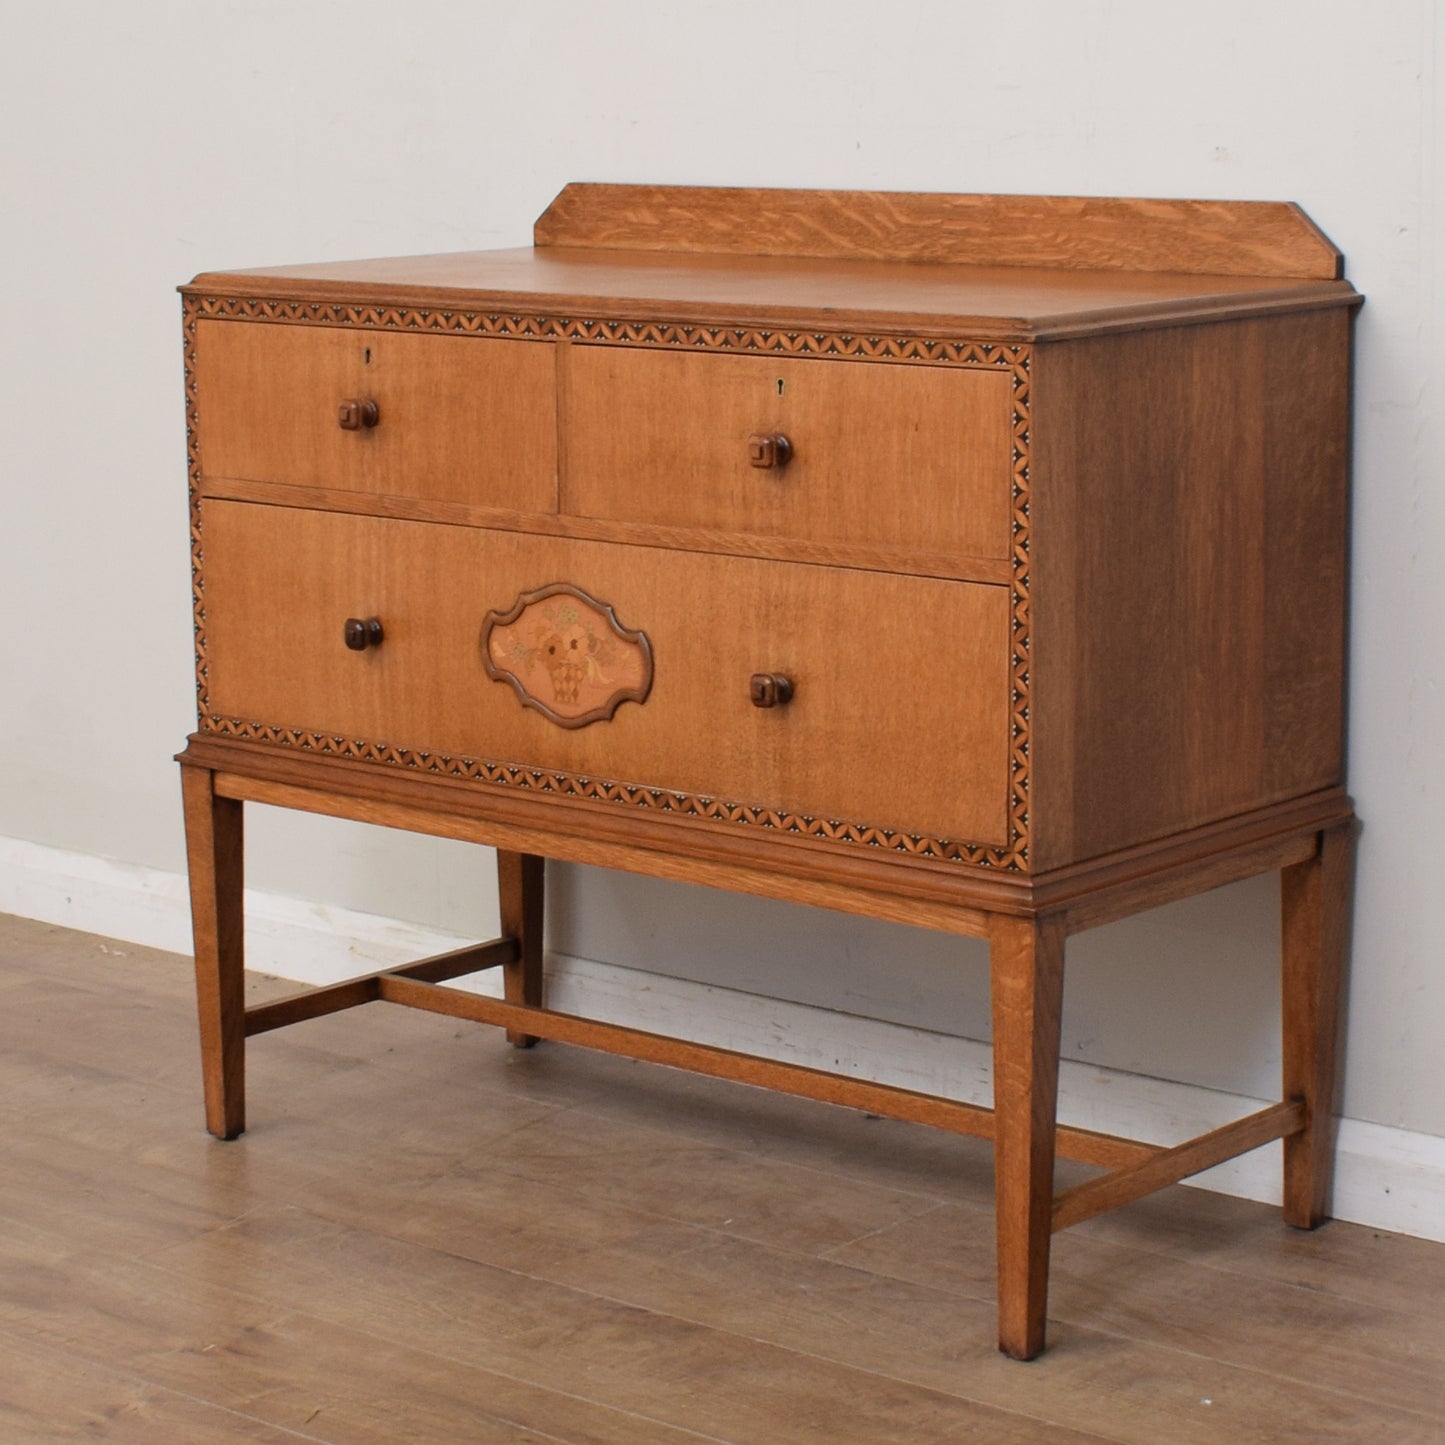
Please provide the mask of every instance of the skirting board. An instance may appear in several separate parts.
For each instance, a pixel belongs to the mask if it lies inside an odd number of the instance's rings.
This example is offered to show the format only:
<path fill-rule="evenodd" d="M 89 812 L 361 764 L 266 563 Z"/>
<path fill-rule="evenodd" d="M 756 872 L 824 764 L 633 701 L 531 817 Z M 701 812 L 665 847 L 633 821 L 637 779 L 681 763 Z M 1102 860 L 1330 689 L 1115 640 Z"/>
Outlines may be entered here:
<path fill-rule="evenodd" d="M 548 1002 L 561 1010 L 986 1105 L 991 1103 L 990 1052 L 982 1043 L 563 955 L 548 958 Z M 187 888 L 184 876 L 0 837 L 0 911 L 181 954 L 190 952 Z M 304 983 L 325 983 L 472 942 L 403 922 L 270 894 L 247 892 L 248 966 Z M 1445 1138 L 1345 1118 L 1339 1124 L 1334 1216 L 1377 1228 L 1445 1242 Z M 1265 1105 L 1265 1101 L 1067 1061 L 1061 1066 L 1061 1118 L 1069 1124 L 1165 1144 L 1191 1137 Z M 1190 1185 L 1275 1204 L 1279 1197 L 1278 1150 L 1262 1149 L 1192 1178 Z M 486 991 L 495 982 L 486 975 L 476 986 Z"/>

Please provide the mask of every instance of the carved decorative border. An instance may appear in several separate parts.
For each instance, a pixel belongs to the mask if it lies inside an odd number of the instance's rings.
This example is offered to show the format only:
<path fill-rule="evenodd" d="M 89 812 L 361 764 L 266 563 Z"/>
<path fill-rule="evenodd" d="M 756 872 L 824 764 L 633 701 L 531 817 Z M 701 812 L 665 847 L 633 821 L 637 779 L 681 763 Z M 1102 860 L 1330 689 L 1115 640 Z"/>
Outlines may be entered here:
<path fill-rule="evenodd" d="M 383 763 L 417 771 L 565 797 L 617 804 L 679 815 L 760 827 L 775 831 L 985 867 L 995 866 L 996 849 L 872 827 L 639 784 L 609 781 L 566 772 L 411 749 L 326 734 L 213 716 L 203 720 L 203 730 L 214 735 L 289 747 L 328 756 Z"/>
<path fill-rule="evenodd" d="M 278 299 L 192 295 L 185 298 L 186 311 L 197 319 L 225 319 L 294 324 L 638 346 L 655 346 L 880 361 L 898 361 L 986 368 L 1026 365 L 1031 348 L 1026 345 L 899 336 L 869 336 L 846 333 L 611 319 L 595 319 L 420 307 L 359 305 Z"/>
<path fill-rule="evenodd" d="M 842 332 L 777 331 L 754 327 L 731 327 L 391 306 L 363 306 L 293 300 L 186 295 L 183 307 L 187 444 L 199 727 L 204 732 L 471 779 L 491 784 L 681 814 L 1005 871 L 1028 871 L 1030 736 L 1030 345 L 901 336 L 864 336 Z M 939 839 L 652 787 L 295 730 L 213 713 L 209 705 L 195 365 L 196 321 L 211 318 L 637 346 L 823 357 L 1006 371 L 1012 380 L 1012 589 L 1010 654 L 1011 720 L 1008 842 L 1002 847 Z"/>
<path fill-rule="evenodd" d="M 1031 348 L 1018 348 L 1023 354 L 1013 369 L 1012 456 L 1012 578 L 1010 658 L 1011 716 L 1009 824 L 1010 840 L 1007 849 L 997 851 L 991 862 L 1011 870 L 1027 870 L 1029 826 L 1031 634 L 1029 591 L 1030 575 L 1030 459 L 1031 451 L 1030 380 Z"/>
<path fill-rule="evenodd" d="M 192 599 L 198 715 L 201 730 L 208 730 L 209 692 L 207 663 L 202 531 L 200 509 L 201 469 L 199 451 L 196 362 L 196 324 L 199 310 L 189 296 L 183 299 L 183 350 L 190 545 L 192 578 Z"/>

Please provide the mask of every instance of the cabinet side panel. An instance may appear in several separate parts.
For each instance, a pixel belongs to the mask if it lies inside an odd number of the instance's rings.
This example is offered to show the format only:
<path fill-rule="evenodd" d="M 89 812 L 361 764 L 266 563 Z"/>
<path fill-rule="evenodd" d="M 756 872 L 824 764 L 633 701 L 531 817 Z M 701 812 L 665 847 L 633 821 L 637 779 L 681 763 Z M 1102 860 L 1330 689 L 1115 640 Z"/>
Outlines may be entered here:
<path fill-rule="evenodd" d="M 1341 780 L 1345 626 L 1349 317 L 1340 311 L 1308 314 L 1057 343 L 1036 349 L 1033 546 L 1034 712 L 1033 867 L 1046 870 L 1335 784 Z"/>

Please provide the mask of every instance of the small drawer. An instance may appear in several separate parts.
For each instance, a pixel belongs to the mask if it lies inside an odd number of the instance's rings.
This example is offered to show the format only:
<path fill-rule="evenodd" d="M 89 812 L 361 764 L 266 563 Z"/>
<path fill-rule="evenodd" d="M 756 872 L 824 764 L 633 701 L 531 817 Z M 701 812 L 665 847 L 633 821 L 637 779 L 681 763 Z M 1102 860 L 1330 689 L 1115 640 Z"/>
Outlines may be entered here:
<path fill-rule="evenodd" d="M 258 481 L 494 507 L 532 513 L 553 512 L 556 505 L 555 348 L 549 344 L 280 324 L 206 320 L 196 325 L 196 403 L 202 422 L 201 467 L 204 478 Z"/>
<path fill-rule="evenodd" d="M 1009 375 L 981 370 L 875 363 L 646 351 L 629 348 L 572 346 L 562 363 L 567 404 L 563 511 L 587 517 L 793 538 L 826 544 L 869 544 L 998 559 L 1010 556 L 1012 395 Z"/>
<path fill-rule="evenodd" d="M 516 763 L 820 818 L 976 843 L 1005 842 L 1009 775 L 1009 593 L 1004 587 L 729 556 L 702 554 L 207 499 L 202 507 L 209 710 L 219 716 L 476 759 Z"/>

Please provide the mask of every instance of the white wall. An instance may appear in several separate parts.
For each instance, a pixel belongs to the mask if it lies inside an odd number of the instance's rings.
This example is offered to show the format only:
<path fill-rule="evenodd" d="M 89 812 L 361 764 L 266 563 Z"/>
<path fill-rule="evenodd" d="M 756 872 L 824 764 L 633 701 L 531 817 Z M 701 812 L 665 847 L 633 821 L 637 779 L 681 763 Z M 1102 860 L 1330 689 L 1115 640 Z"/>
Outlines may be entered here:
<path fill-rule="evenodd" d="M 0 835 L 173 871 L 184 863 L 172 761 L 192 721 L 178 284 L 200 269 L 525 243 L 533 218 L 568 179 L 1296 199 L 1347 254 L 1349 274 L 1368 299 L 1358 333 L 1350 777 L 1364 823 L 1349 1019 L 1345 1111 L 1354 1118 L 1445 1137 L 1445 888 L 1435 881 L 1445 728 L 1440 661 L 1445 624 L 1445 311 L 1437 278 L 1445 255 L 1436 19 L 1431 0 L 1160 5 L 1154 0 L 674 3 L 251 0 L 247 2 L 8 5 L 0 56 L 5 211 L 0 544 Z M 904 930 L 602 873 L 558 869 L 550 925 L 555 946 L 566 951 L 982 1037 L 988 1011 L 981 949 Z M 1272 1094 L 1277 1066 L 1273 892 L 1256 881 L 1082 937 L 1073 950 L 1065 1048 L 1076 1058 L 1247 1094 Z M 252 876 L 259 887 L 482 934 L 492 926 L 487 856 L 475 850 L 256 812 Z"/>

